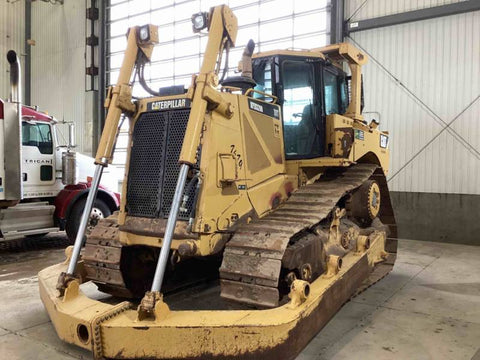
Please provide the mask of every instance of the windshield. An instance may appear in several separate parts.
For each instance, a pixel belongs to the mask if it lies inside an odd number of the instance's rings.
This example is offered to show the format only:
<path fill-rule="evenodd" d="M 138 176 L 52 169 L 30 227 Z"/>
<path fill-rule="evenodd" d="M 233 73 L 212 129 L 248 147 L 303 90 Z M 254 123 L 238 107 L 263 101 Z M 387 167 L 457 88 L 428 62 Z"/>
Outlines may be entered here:
<path fill-rule="evenodd" d="M 42 154 L 53 154 L 53 144 L 52 139 L 51 128 L 49 124 L 43 123 L 36 123 L 22 122 L 22 145 L 27 146 L 33 146 L 37 147 Z"/>

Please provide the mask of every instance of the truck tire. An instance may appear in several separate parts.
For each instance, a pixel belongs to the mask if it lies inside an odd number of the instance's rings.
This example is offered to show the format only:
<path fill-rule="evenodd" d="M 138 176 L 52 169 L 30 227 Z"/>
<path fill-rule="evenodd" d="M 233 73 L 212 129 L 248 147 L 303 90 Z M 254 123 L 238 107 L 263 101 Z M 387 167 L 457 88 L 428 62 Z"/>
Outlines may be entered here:
<path fill-rule="evenodd" d="M 44 232 L 46 233 L 42 233 L 30 235 L 27 235 L 24 237 L 31 238 L 44 237 L 50 233 L 48 232 Z"/>
<path fill-rule="evenodd" d="M 86 198 L 76 201 L 71 210 L 66 222 L 65 229 L 68 237 L 71 242 L 74 243 L 79 227 L 81 219 L 86 202 Z M 110 216 L 112 212 L 106 203 L 101 199 L 96 198 L 89 221 L 87 225 L 86 234 L 90 232 L 100 219 Z"/>

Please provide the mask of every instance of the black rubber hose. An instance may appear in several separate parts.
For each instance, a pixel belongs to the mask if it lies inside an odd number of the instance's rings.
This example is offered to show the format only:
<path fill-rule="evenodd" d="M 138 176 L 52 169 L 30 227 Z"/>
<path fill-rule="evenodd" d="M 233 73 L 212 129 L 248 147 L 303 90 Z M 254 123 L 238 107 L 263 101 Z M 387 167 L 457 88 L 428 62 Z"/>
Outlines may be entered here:
<path fill-rule="evenodd" d="M 193 204 L 191 211 L 190 210 L 189 218 L 193 219 L 194 217 L 195 219 L 196 211 L 196 205 L 200 188 L 200 182 L 198 174 L 196 176 L 196 188 L 194 193 Z M 192 179 L 192 180 L 189 184 L 194 182 L 194 179 Z"/>
<path fill-rule="evenodd" d="M 145 65 L 143 64 L 141 64 L 139 70 L 138 74 L 139 76 L 139 81 L 141 85 L 144 89 L 146 91 L 150 94 L 154 96 L 160 96 L 160 93 L 155 91 L 148 86 L 145 80 L 144 75 L 144 69 Z"/>
<path fill-rule="evenodd" d="M 186 194 L 188 194 L 191 190 L 193 186 L 198 179 L 199 175 L 197 174 L 196 173 L 187 185 L 184 192 Z"/>

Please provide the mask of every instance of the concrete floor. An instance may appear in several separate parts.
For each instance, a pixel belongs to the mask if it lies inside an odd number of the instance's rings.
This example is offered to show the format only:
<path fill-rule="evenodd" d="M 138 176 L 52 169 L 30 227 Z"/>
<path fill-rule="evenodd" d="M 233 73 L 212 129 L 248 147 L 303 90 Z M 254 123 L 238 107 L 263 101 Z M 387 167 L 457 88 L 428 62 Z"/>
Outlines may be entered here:
<path fill-rule="evenodd" d="M 345 305 L 330 322 L 310 343 L 296 360 L 345 359 L 480 359 L 480 247 L 404 240 L 399 241 L 399 255 L 393 273 Z M 42 239 L 29 239 L 13 244 L 0 244 L 0 358 L 5 359 L 92 359 L 90 353 L 61 342 L 57 337 L 39 298 L 36 274 L 41 268 L 64 260 L 63 247 L 67 244 L 64 235 L 55 234 Z"/>

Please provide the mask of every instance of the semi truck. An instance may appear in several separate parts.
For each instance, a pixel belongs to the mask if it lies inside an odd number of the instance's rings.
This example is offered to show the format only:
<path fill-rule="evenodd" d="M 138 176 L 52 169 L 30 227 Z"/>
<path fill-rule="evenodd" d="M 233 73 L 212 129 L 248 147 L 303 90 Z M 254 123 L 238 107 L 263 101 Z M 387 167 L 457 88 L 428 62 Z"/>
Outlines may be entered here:
<path fill-rule="evenodd" d="M 20 67 L 17 55 L 13 50 L 6 55 L 10 65 L 10 79 L 11 91 L 10 98 L 5 101 L 0 99 L 0 241 L 7 241 L 21 238 L 25 236 L 36 236 L 65 229 L 69 239 L 74 240 L 78 229 L 79 222 L 90 187 L 94 168 L 93 158 L 76 152 L 74 142 L 75 132 L 73 122 L 58 121 L 52 116 L 38 110 L 38 108 L 24 105 L 21 100 Z M 97 198 L 89 219 L 89 228 L 93 227 L 99 220 L 112 214 L 119 207 L 120 195 L 114 191 L 118 188 L 118 168 L 112 167 L 98 189 Z M 68 128 L 68 143 L 62 143 L 60 139 L 65 140 L 61 131 L 61 126 Z"/>

